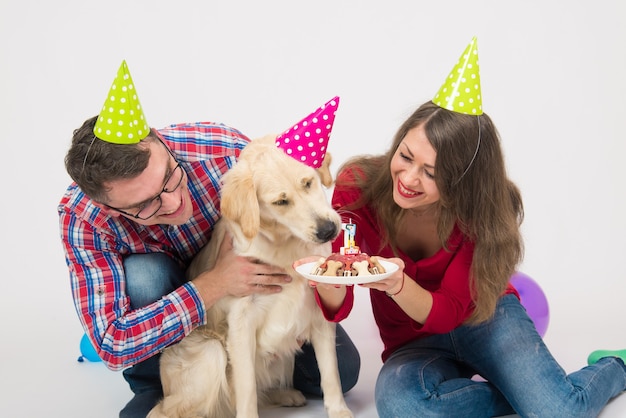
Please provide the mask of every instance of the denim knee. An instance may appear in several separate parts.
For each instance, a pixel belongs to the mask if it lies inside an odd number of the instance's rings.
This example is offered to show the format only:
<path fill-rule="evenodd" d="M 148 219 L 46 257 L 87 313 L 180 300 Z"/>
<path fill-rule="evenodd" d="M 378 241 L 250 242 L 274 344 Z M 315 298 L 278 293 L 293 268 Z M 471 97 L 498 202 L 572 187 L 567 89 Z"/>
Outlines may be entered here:
<path fill-rule="evenodd" d="M 380 418 L 406 418 L 418 416 L 418 405 L 421 401 L 427 402 L 427 397 L 419 393 L 420 382 L 411 380 L 408 388 L 406 384 L 406 378 L 403 374 L 402 369 L 406 365 L 399 361 L 396 366 L 392 360 L 383 365 L 378 376 L 375 386 L 374 398 L 377 412 Z M 425 406 L 421 410 L 429 410 Z"/>
<path fill-rule="evenodd" d="M 470 384 L 470 380 L 465 378 L 454 363 L 435 353 L 425 355 L 409 348 L 404 350 L 399 350 L 389 357 L 381 369 L 375 385 L 374 399 L 379 418 L 410 418 L 423 416 L 431 418 L 466 417 L 476 418 L 486 416 L 474 403 L 483 405 L 485 395 L 480 393 L 489 391 L 485 388 L 477 388 Z M 472 393 L 477 393 L 475 398 Z"/>
<path fill-rule="evenodd" d="M 337 324 L 336 333 L 336 346 L 339 374 L 343 393 L 345 393 L 354 387 L 358 380 L 360 369 L 360 356 L 358 350 L 342 327 Z M 294 387 L 299 390 L 310 395 L 318 396 L 322 396 L 321 383 L 321 377 L 314 350 L 311 344 L 307 343 L 302 348 L 302 352 L 296 356 L 295 363 L 293 381 Z"/>
<path fill-rule="evenodd" d="M 135 254 L 128 256 L 124 259 L 124 265 L 126 280 L 126 292 L 129 298 L 133 309 L 137 309 L 148 305 L 158 300 L 183 285 L 186 281 L 185 272 L 174 260 L 164 253 L 149 253 L 147 254 Z"/>
<path fill-rule="evenodd" d="M 343 394 L 347 392 L 355 386 L 359 378 L 361 362 L 358 350 L 344 329 L 338 324 L 336 329 L 337 356 Z"/>

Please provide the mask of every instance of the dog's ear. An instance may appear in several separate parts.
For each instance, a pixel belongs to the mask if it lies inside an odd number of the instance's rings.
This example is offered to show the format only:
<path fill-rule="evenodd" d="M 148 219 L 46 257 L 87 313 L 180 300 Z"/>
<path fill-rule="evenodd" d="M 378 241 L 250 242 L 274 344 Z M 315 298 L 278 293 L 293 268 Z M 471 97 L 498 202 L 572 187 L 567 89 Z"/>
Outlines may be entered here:
<path fill-rule="evenodd" d="M 333 179 L 332 175 L 330 171 L 330 165 L 332 161 L 331 153 L 326 153 L 323 161 L 321 167 L 316 169 L 321 179 L 322 184 L 326 187 L 330 187 L 333 183 Z"/>
<path fill-rule="evenodd" d="M 260 223 L 260 211 L 253 179 L 253 174 L 248 164 L 244 161 L 240 160 L 224 177 L 224 183 L 221 195 L 221 212 L 224 217 L 240 225 L 242 232 L 247 239 L 251 239 L 259 233 Z"/>

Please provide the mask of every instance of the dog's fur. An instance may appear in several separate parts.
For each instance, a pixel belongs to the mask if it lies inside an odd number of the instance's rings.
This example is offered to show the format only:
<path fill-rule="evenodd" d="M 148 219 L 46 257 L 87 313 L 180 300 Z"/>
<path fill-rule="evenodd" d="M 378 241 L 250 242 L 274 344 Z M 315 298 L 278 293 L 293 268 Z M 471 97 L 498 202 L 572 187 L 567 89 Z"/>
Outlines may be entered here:
<path fill-rule="evenodd" d="M 206 324 L 193 331 L 179 343 L 164 350 L 161 360 L 161 376 L 165 398 L 149 413 L 149 418 L 206 417 L 258 417 L 258 405 L 302 406 L 307 402 L 303 394 L 292 387 L 294 358 L 304 340 L 312 343 L 320 369 L 325 408 L 330 418 L 349 418 L 353 416 L 344 401 L 339 377 L 335 343 L 335 324 L 326 321 L 305 278 L 297 274 L 292 267 L 294 261 L 310 255 L 326 255 L 330 253 L 330 242 L 340 232 L 340 217 L 331 207 L 322 188 L 322 181 L 327 187 L 333 182 L 328 169 L 329 153 L 323 167 L 317 171 L 288 156 L 275 146 L 275 135 L 252 141 L 242 152 L 238 163 L 224 176 L 221 200 L 222 218 L 218 224 L 209 243 L 194 260 L 188 272 L 189 277 L 194 277 L 202 271 L 212 268 L 226 230 L 233 236 L 233 244 L 235 252 L 285 269 L 293 278 L 279 293 L 268 295 L 254 295 L 240 298 L 225 297 L 208 310 Z"/>

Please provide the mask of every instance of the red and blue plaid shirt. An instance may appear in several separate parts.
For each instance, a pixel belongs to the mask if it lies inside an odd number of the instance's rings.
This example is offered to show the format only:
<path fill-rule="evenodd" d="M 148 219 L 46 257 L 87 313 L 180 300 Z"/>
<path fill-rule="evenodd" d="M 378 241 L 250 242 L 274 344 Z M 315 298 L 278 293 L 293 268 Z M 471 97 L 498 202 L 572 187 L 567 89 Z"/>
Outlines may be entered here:
<path fill-rule="evenodd" d="M 111 217 L 99 208 L 73 183 L 69 186 L 58 207 L 61 237 L 69 269 L 73 300 L 80 320 L 106 366 L 114 370 L 121 370 L 148 358 L 181 339 L 197 326 L 205 322 L 205 307 L 194 284 L 188 283 L 157 301 L 141 309 L 131 310 L 129 299 L 125 291 L 124 257 L 131 254 L 162 252 L 178 261 L 183 268 L 187 266 L 195 254 L 208 242 L 215 224 L 219 218 L 219 195 L 222 175 L 233 166 L 249 139 L 237 130 L 220 124 L 208 123 L 172 125 L 159 131 L 164 141 L 171 149 L 186 172 L 193 206 L 193 217 L 183 225 L 140 225 L 125 217 Z"/>

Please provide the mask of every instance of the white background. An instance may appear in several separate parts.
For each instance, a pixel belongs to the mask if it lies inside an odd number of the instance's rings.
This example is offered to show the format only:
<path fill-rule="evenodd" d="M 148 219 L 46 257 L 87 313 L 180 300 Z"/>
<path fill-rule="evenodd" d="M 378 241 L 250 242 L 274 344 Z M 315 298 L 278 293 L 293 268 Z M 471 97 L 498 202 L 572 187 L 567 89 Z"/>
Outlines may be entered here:
<path fill-rule="evenodd" d="M 77 363 L 82 332 L 71 302 L 69 282 L 58 233 L 56 206 L 69 181 L 62 162 L 73 130 L 99 111 L 121 60 L 126 58 L 150 126 L 161 127 L 171 123 L 211 120 L 235 126 L 252 138 L 284 130 L 337 94 L 342 98 L 329 148 L 335 158 L 334 170 L 351 155 L 384 152 L 401 122 L 422 102 L 431 99 L 473 36 L 478 38 L 484 108 L 500 130 L 511 178 L 520 186 L 525 200 L 526 218 L 523 227 L 527 256 L 519 269 L 538 281 L 550 301 L 550 323 L 545 341 L 567 372 L 583 367 L 589 352 L 598 348 L 626 348 L 624 321 L 626 230 L 626 139 L 624 135 L 626 108 L 626 11 L 622 0 L 571 1 L 541 0 L 373 1 L 369 0 L 269 1 L 59 0 L 0 0 L 0 121 L 3 239 L 1 270 L 0 415 L 9 417 L 114 417 L 131 395 L 120 373 L 110 372 L 100 363 Z M 379 363 L 380 343 L 371 316 L 367 294 L 358 292 L 355 310 L 345 324 L 363 355 L 362 379 L 346 399 L 358 417 L 376 417 L 371 398 Z M 272 411 L 263 416 L 324 416 L 319 400 L 305 409 Z M 601 417 L 626 417 L 626 398 L 620 397 L 606 408 Z"/>

